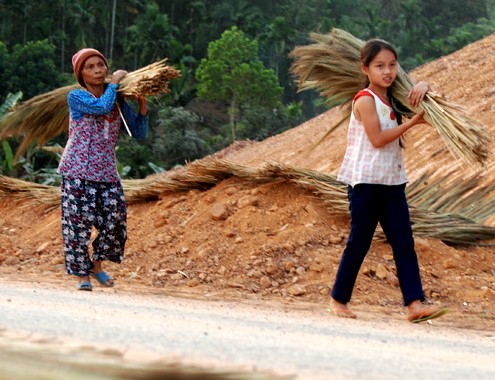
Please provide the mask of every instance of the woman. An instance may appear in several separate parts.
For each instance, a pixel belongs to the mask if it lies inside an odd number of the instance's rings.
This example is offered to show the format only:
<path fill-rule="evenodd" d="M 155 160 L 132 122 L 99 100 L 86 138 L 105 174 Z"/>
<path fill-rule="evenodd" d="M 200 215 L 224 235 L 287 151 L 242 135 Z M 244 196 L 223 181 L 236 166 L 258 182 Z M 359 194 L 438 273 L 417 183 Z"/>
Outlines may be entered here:
<path fill-rule="evenodd" d="M 90 276 L 96 279 L 101 285 L 109 287 L 114 285 L 114 280 L 102 269 L 102 261 L 108 260 L 117 263 L 122 262 L 127 235 L 126 228 L 126 205 L 120 178 L 117 171 L 115 150 L 119 133 L 128 127 L 132 136 L 137 139 L 145 139 L 148 129 L 147 103 L 145 97 L 138 97 L 139 111 L 137 115 L 126 102 L 118 97 L 117 92 L 120 80 L 128 73 L 122 69 L 112 73 L 108 85 L 105 81 L 108 71 L 108 65 L 105 57 L 96 49 L 86 48 L 77 52 L 72 59 L 74 72 L 78 82 L 83 88 L 71 91 L 68 95 L 69 113 L 69 137 L 58 170 L 62 177 L 61 195 L 62 207 L 62 232 L 67 273 L 78 277 L 77 289 L 91 291 L 92 287 Z M 88 251 L 93 225 L 99 233 L 92 244 L 93 250 L 91 259 Z"/>

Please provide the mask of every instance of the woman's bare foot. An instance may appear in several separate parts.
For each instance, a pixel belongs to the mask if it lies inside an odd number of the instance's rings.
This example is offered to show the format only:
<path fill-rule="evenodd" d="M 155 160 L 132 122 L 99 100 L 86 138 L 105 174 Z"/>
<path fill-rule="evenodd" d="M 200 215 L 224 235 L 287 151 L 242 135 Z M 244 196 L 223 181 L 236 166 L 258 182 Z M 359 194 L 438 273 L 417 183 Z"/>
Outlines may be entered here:
<path fill-rule="evenodd" d="M 333 314 L 338 317 L 347 318 L 353 318 L 353 319 L 357 318 L 357 316 L 349 310 L 349 309 L 346 305 L 346 304 L 341 303 L 332 298 L 331 297 L 330 304 L 330 309 Z"/>
<path fill-rule="evenodd" d="M 92 289 L 92 285 L 90 281 L 89 277 L 85 276 L 83 277 L 79 277 L 78 280 L 79 281 L 76 287 L 79 290 L 91 291 Z"/>
<path fill-rule="evenodd" d="M 100 261 L 92 261 L 93 267 L 91 270 L 92 272 L 97 273 L 102 271 L 102 262 Z"/>
<path fill-rule="evenodd" d="M 431 319 L 437 318 L 447 313 L 449 309 L 445 308 L 438 308 L 434 306 L 427 306 L 422 304 L 420 300 L 416 300 L 412 302 L 407 306 L 407 317 L 409 321 L 415 323 L 425 321 Z"/>
<path fill-rule="evenodd" d="M 91 276 L 95 278 L 101 285 L 108 287 L 112 287 L 114 286 L 114 282 L 112 278 L 105 272 L 103 270 L 101 261 L 92 261 L 93 265 L 93 267 L 91 271 Z"/>

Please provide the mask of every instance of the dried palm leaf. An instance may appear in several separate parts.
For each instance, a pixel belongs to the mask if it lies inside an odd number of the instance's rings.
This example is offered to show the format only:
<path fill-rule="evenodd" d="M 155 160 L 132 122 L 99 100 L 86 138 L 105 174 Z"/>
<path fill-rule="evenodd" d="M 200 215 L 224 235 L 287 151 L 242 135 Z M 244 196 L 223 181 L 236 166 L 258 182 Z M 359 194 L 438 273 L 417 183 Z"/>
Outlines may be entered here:
<path fill-rule="evenodd" d="M 143 180 L 124 180 L 123 183 L 126 200 L 128 204 L 159 199 L 160 194 L 166 191 L 188 191 L 194 189 L 207 189 L 227 178 L 234 176 L 240 177 L 247 182 L 258 181 L 270 182 L 284 180 L 298 185 L 316 194 L 327 206 L 332 213 L 348 216 L 347 190 L 345 185 L 338 181 L 334 176 L 311 170 L 299 169 L 279 163 L 267 163 L 264 167 L 254 168 L 222 160 L 206 159 L 198 161 L 179 171 Z M 410 206 L 412 227 L 415 236 L 439 239 L 450 245 L 480 245 L 485 241 L 495 239 L 495 227 L 483 225 L 464 215 L 458 207 L 470 207 L 464 201 L 456 205 L 452 203 L 448 205 L 450 211 L 445 213 L 423 209 L 414 204 Z M 0 176 L 0 197 L 14 197 L 25 201 L 25 205 L 34 204 L 41 204 L 49 208 L 60 207 L 60 190 L 56 187 L 36 184 Z M 415 196 L 420 199 L 422 191 L 415 187 Z M 385 239 L 382 231 L 377 230 L 377 238 Z M 494 205 L 493 199 L 486 199 L 485 203 Z M 423 190 L 429 195 L 429 187 Z M 453 192 L 452 196 L 457 197 L 458 192 Z M 456 213 L 452 212 L 457 207 Z M 434 189 L 437 183 L 433 183 Z"/>
<path fill-rule="evenodd" d="M 468 218 L 458 214 L 445 214 L 410 206 L 410 217 L 414 236 L 428 238 L 438 239 L 450 245 L 456 246 L 477 245 L 482 244 L 481 242 L 495 239 L 495 227 L 488 226 L 480 224 Z M 307 178 L 306 180 L 300 179 L 296 181 L 297 183 L 321 196 L 323 202 L 330 208 L 333 213 L 344 215 L 348 215 L 348 205 L 346 193 L 343 187 L 336 187 L 325 182 Z M 377 239 L 382 240 L 387 239 L 380 227 L 375 234 Z"/>
<path fill-rule="evenodd" d="M 67 99 L 67 94 L 72 90 L 79 87 L 75 86 L 66 86 L 32 98 L 15 107 L 0 120 L 0 139 L 5 139 L 14 136 L 24 136 L 20 146 L 18 147 L 15 158 L 17 160 L 25 151 L 33 140 L 40 146 L 44 145 L 53 138 L 67 131 L 69 117 Z"/>
<path fill-rule="evenodd" d="M 481 182 L 483 177 L 477 172 L 467 173 L 461 170 L 457 163 L 448 168 L 442 168 L 435 170 L 427 170 L 414 181 L 407 186 L 406 191 L 409 203 L 415 207 L 441 213 L 453 213 L 463 215 L 481 224 L 495 214 L 495 203 L 490 195 L 495 193 L 495 183 L 490 183 L 484 186 Z"/>
<path fill-rule="evenodd" d="M 0 175 L 0 198 L 4 197 L 10 199 L 14 198 L 22 201 L 26 201 L 26 205 L 35 204 L 40 204 L 46 206 L 49 210 L 60 206 L 60 188 L 52 186 L 39 184 L 5 176 Z"/>
<path fill-rule="evenodd" d="M 325 35 L 313 33 L 309 37 L 315 42 L 306 46 L 296 47 L 289 55 L 295 59 L 290 71 L 297 77 L 299 90 L 316 89 L 333 105 L 341 104 L 343 108 L 343 117 L 317 142 L 315 147 L 345 120 L 350 116 L 351 108 L 351 102 L 356 93 L 366 85 L 366 78 L 360 68 L 360 49 L 365 43 L 343 30 L 334 28 L 330 33 Z M 437 128 L 444 142 L 454 156 L 462 159 L 469 164 L 485 162 L 489 155 L 488 144 L 491 139 L 489 131 L 480 123 L 470 117 L 462 107 L 436 94 L 430 92 L 417 108 L 410 106 L 407 96 L 414 84 L 408 75 L 399 67 L 398 76 L 391 89 L 393 97 L 399 101 L 404 108 L 403 112 L 406 116 L 416 113 L 421 109 L 425 109 L 425 120 L 432 125 Z"/>
<path fill-rule="evenodd" d="M 69 115 L 67 100 L 68 93 L 80 86 L 74 85 L 60 88 L 34 97 L 16 107 L 0 120 L 0 140 L 14 136 L 23 136 L 22 142 L 17 150 L 15 160 L 19 158 L 34 140 L 41 147 L 55 137 L 67 131 Z M 127 74 L 122 80 L 118 93 L 125 97 L 148 96 L 169 93 L 168 82 L 180 76 L 180 71 L 166 64 L 167 58 Z"/>

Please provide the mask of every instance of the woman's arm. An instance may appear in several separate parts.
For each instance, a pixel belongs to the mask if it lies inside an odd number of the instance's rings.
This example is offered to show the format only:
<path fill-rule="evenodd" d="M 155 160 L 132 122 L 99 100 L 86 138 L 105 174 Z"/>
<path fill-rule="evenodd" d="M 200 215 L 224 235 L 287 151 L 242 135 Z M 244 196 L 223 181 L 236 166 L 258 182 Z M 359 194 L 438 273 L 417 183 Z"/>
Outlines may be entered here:
<path fill-rule="evenodd" d="M 107 86 L 101 97 L 94 97 L 89 91 L 80 89 L 69 92 L 68 99 L 69 105 L 72 117 L 78 119 L 86 114 L 95 115 L 106 115 L 113 109 L 117 96 L 117 90 L 119 87 L 119 82 L 127 75 L 127 71 L 123 70 L 117 70 L 111 75 L 110 82 Z"/>
<path fill-rule="evenodd" d="M 143 116 L 146 116 L 148 112 L 147 106 L 147 102 L 146 97 L 142 96 L 140 96 L 136 98 L 138 102 L 139 114 Z"/>
<path fill-rule="evenodd" d="M 145 139 L 147 135 L 148 129 L 148 125 L 149 119 L 147 111 L 146 104 L 139 103 L 139 112 L 137 115 L 127 102 L 125 100 L 121 102 L 121 106 L 122 114 L 133 137 L 139 140 Z M 143 111 L 147 112 L 143 115 L 141 112 Z"/>
<path fill-rule="evenodd" d="M 86 114 L 95 115 L 104 115 L 109 113 L 113 109 L 117 95 L 118 84 L 109 83 L 102 96 L 98 98 L 94 97 L 91 93 L 86 90 L 79 89 L 71 91 L 68 95 L 68 101 L 71 114 L 73 118 L 78 119 Z"/>

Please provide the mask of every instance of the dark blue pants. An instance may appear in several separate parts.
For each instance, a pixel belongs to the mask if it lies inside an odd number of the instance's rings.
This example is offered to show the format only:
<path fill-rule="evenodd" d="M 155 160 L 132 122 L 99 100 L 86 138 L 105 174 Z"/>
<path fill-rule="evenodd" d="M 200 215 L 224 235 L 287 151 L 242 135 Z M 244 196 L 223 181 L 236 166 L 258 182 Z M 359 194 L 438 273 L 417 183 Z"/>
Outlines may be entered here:
<path fill-rule="evenodd" d="M 408 206 L 405 194 L 405 185 L 392 186 L 369 184 L 359 184 L 353 187 L 348 186 L 348 194 L 350 213 L 350 234 L 340 262 L 332 292 L 332 298 L 344 304 L 350 301 L 352 293 L 358 273 L 371 244 L 374 233 L 379 222 L 393 251 L 393 255 L 404 302 L 404 306 L 415 300 L 424 300 L 424 296 L 416 253 L 414 249 L 414 244 Z"/>

